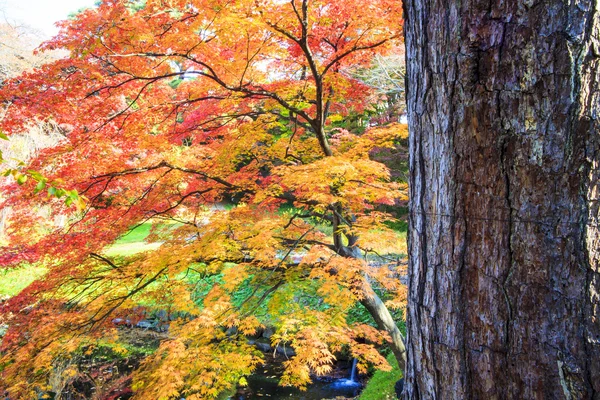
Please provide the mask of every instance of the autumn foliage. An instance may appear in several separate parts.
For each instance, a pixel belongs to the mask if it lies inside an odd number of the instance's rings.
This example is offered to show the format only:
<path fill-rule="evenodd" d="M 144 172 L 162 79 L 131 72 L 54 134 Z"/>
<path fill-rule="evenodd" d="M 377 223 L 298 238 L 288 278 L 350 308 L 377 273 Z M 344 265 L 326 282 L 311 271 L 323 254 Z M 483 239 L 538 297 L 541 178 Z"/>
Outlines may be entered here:
<path fill-rule="evenodd" d="M 386 290 L 390 306 L 401 307 L 404 294 L 396 275 L 397 264 L 382 264 L 383 253 L 401 252 L 398 234 L 389 228 L 391 217 L 383 209 L 406 198 L 405 185 L 391 181 L 388 168 L 372 158 L 373 153 L 406 137 L 406 127 L 397 124 L 367 128 L 364 132 L 344 130 L 344 118 L 364 112 L 378 98 L 372 89 L 355 78 L 352 70 L 369 65 L 374 55 L 392 51 L 400 42 L 401 2 L 383 0 L 297 1 L 150 0 L 143 2 L 105 0 L 99 7 L 82 12 L 76 19 L 63 23 L 61 33 L 41 49 L 68 49 L 71 55 L 11 81 L 0 90 L 0 97 L 9 111 L 1 126 L 7 135 L 25 130 L 32 120 L 50 120 L 62 128 L 65 137 L 57 146 L 44 150 L 22 170 L 36 171 L 46 180 L 78 192 L 77 208 L 29 180 L 19 184 L 7 178 L 2 184 L 4 207 L 12 208 L 8 246 L 2 249 L 0 264 L 7 268 L 27 261 L 47 264 L 48 274 L 2 306 L 2 322 L 9 324 L 0 352 L 0 383 L 13 398 L 35 398 L 49 389 L 58 364 L 106 343 L 121 352 L 117 319 L 138 320 L 154 310 L 169 310 L 169 329 L 156 352 L 146 358 L 134 373 L 133 388 L 138 399 L 213 398 L 251 372 L 263 357 L 246 339 L 267 323 L 277 328 L 271 342 L 290 345 L 297 354 L 288 360 L 281 384 L 304 387 L 312 374 L 327 374 L 337 351 L 348 351 L 362 363 L 385 368 L 387 363 L 374 346 L 390 340 L 390 333 L 364 324 L 348 322 L 346 315 L 355 304 L 377 298 L 373 286 Z M 148 220 L 156 224 L 147 240 L 161 245 L 130 256 L 108 257 L 105 249 L 130 230 Z M 51 206 L 53 215 L 68 216 L 64 225 L 38 210 Z"/>

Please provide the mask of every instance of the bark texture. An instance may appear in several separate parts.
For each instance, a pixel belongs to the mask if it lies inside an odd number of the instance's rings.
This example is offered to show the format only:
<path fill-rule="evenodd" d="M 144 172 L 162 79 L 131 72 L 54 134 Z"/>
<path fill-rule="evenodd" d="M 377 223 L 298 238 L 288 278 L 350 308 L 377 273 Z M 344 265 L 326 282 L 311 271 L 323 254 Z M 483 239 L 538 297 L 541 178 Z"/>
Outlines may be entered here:
<path fill-rule="evenodd" d="M 409 399 L 600 399 L 600 203 L 600 20 L 598 0 L 405 0 L 407 73 L 407 104 L 409 113 L 411 186 L 409 248 L 408 361 L 404 396 Z"/>

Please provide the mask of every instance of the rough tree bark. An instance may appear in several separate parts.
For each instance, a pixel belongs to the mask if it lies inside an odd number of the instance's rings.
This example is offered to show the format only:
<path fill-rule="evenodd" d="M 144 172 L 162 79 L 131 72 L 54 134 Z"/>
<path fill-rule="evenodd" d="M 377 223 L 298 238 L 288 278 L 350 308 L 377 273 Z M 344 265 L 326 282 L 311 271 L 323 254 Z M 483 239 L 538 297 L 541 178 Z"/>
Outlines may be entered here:
<path fill-rule="evenodd" d="M 405 397 L 411 399 L 600 399 L 600 121 L 600 21 L 598 0 L 405 0 L 405 18 L 411 182 L 409 253 L 408 359 Z"/>

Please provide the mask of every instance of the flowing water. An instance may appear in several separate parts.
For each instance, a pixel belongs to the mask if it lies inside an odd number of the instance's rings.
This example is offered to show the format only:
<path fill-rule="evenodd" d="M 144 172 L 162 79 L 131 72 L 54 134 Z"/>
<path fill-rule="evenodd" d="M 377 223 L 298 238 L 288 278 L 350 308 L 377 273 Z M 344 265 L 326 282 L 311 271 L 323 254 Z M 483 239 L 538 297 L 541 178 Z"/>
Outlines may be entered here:
<path fill-rule="evenodd" d="M 357 359 L 354 359 L 352 365 L 349 379 L 338 379 L 334 381 L 330 384 L 330 387 L 335 390 L 339 390 L 357 393 L 362 386 L 359 382 L 356 381 L 356 373 Z"/>
<path fill-rule="evenodd" d="M 261 369 L 256 373 L 247 378 L 248 385 L 244 388 L 241 388 L 232 399 L 238 400 L 277 399 L 306 400 L 313 400 L 332 399 L 342 397 L 351 398 L 357 396 L 362 388 L 362 385 L 356 381 L 356 360 L 354 360 L 350 371 L 349 378 L 336 379 L 330 378 L 313 378 L 313 383 L 304 391 L 294 388 L 278 386 L 279 375 L 273 373 L 272 369 L 268 367 Z"/>

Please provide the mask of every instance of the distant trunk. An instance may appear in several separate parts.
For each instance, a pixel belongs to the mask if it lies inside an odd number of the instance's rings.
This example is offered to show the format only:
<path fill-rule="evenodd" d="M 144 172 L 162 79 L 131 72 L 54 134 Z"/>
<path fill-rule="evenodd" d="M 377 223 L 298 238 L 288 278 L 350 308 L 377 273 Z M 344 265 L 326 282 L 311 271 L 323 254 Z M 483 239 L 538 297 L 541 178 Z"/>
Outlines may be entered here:
<path fill-rule="evenodd" d="M 400 371 L 405 371 L 407 358 L 406 353 L 405 341 L 402 335 L 389 311 L 377 294 L 366 292 L 366 297 L 360 302 L 369 312 L 375 320 L 380 330 L 387 332 L 390 336 L 391 340 L 391 349 L 399 365 Z"/>
<path fill-rule="evenodd" d="M 409 299 L 405 399 L 600 399 L 600 70 L 600 19 L 597 0 L 549 0 L 541 3 L 528 0 L 405 0 L 407 73 L 407 99 L 410 133 L 410 154 Z"/>
<path fill-rule="evenodd" d="M 406 352 L 405 341 L 396 323 L 388 309 L 378 295 L 373 290 L 371 286 L 367 284 L 364 288 L 364 297 L 361 301 L 361 303 L 371 315 L 377 324 L 379 329 L 389 334 L 391 341 L 390 346 L 401 370 L 405 372 L 407 357 Z M 337 253 L 345 257 L 356 258 L 363 258 L 358 248 L 354 246 L 341 246 L 337 249 Z M 351 243 L 357 239 L 352 237 L 348 239 Z M 337 225 L 334 222 L 334 227 Z"/>

